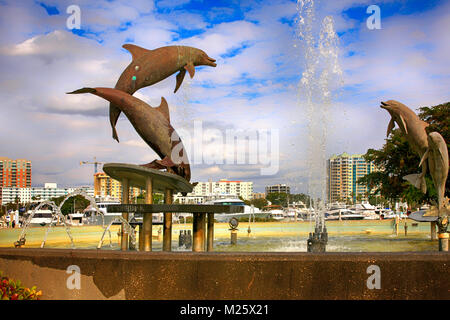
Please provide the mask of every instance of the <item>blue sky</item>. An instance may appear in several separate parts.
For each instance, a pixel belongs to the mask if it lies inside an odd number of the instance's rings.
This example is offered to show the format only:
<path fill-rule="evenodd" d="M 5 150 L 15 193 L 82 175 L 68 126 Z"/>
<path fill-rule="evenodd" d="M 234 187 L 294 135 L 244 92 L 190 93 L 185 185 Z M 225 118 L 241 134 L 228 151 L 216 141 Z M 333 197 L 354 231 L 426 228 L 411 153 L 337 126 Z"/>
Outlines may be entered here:
<path fill-rule="evenodd" d="M 33 185 L 56 181 L 62 185 L 92 184 L 93 167 L 78 164 L 96 156 L 100 161 L 142 163 L 153 160 L 156 156 L 141 140 L 124 116 L 120 118 L 117 128 L 121 143 L 112 140 L 108 117 L 108 103 L 94 96 L 68 96 L 63 93 L 85 86 L 114 86 L 121 72 L 130 62 L 130 54 L 120 46 L 128 41 L 149 49 L 167 45 L 188 45 L 200 48 L 219 63 L 216 68 L 198 67 L 194 79 L 186 78 L 180 90 L 174 95 L 175 74 L 151 87 L 140 90 L 134 95 L 157 107 L 163 95 L 168 101 L 173 125 L 178 130 L 192 130 L 194 120 L 202 120 L 204 128 L 223 131 L 230 127 L 239 130 L 277 129 L 280 133 L 280 170 L 272 176 L 260 176 L 260 165 L 194 165 L 193 181 L 224 178 L 254 181 L 256 191 L 262 191 L 267 183 L 289 183 L 294 192 L 306 192 L 308 187 L 306 157 L 309 136 L 306 110 L 296 97 L 305 62 L 295 40 L 297 1 L 204 1 L 200 0 L 120 1 L 17 1 L 1 0 L 0 5 L 0 83 L 1 111 L 7 120 L 0 128 L 2 156 L 31 159 L 33 163 Z M 339 66 L 343 72 L 343 86 L 334 100 L 328 114 L 329 127 L 325 153 L 365 153 L 368 148 L 379 148 L 383 144 L 389 117 L 379 106 L 380 101 L 395 99 L 413 108 L 449 101 L 450 1 L 376 1 L 360 0 L 314 1 L 317 29 L 325 16 L 332 16 L 339 39 L 338 52 Z M 377 4 L 381 11 L 381 30 L 369 30 L 366 26 L 367 6 Z M 74 3 L 81 8 L 81 30 L 68 30 L 66 8 Z M 217 149 L 212 134 L 203 141 L 205 153 L 215 153 Z"/>

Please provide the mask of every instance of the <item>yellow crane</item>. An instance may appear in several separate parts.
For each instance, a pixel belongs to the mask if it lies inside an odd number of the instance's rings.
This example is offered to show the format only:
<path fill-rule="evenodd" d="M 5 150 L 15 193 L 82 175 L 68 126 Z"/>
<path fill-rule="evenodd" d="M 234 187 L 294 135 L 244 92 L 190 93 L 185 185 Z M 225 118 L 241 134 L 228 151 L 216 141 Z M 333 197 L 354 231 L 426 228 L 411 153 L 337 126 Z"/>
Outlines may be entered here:
<path fill-rule="evenodd" d="M 93 162 L 87 161 L 80 161 L 80 165 L 87 164 L 94 164 L 95 174 L 98 172 L 98 164 L 102 164 L 105 162 L 101 162 L 97 161 L 96 157 L 94 157 L 94 161 Z"/>

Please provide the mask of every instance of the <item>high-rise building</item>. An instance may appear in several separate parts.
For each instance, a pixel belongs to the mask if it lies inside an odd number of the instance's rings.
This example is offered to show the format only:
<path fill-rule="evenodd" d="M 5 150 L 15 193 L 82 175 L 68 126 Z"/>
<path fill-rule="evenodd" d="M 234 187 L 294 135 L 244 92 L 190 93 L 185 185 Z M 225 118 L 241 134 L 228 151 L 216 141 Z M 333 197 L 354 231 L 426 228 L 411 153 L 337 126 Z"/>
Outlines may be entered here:
<path fill-rule="evenodd" d="M 266 186 L 265 189 L 265 194 L 267 195 L 271 193 L 285 193 L 289 194 L 290 192 L 290 187 L 285 184 L 277 184 L 275 185 Z"/>
<path fill-rule="evenodd" d="M 122 194 L 122 186 L 120 182 L 112 178 L 102 171 L 98 173 L 94 174 L 94 193 L 95 197 L 108 198 L 108 197 L 112 199 L 121 200 Z M 141 194 L 141 189 L 132 187 L 134 188 L 130 188 L 130 198 L 136 197 Z"/>
<path fill-rule="evenodd" d="M 21 159 L 13 160 L 6 157 L 0 157 L 0 203 L 3 203 L 2 198 L 3 188 L 27 188 L 31 187 L 31 160 Z"/>
<path fill-rule="evenodd" d="M 342 155 L 333 155 L 327 162 L 327 190 L 328 200 L 330 203 L 340 201 L 352 200 L 354 204 L 358 200 L 367 200 L 368 187 L 357 183 L 358 179 L 376 170 L 375 166 L 372 162 L 368 162 L 364 159 L 362 154 L 358 154 L 350 155 L 344 152 Z"/>

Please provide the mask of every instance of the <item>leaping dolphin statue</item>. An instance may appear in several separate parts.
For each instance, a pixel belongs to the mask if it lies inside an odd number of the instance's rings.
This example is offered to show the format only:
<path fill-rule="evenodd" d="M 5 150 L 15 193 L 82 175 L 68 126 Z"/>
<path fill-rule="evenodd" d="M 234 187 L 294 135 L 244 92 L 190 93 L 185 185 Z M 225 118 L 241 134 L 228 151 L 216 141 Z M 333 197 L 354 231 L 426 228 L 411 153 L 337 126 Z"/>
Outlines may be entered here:
<path fill-rule="evenodd" d="M 158 169 L 166 168 L 169 172 L 177 174 L 184 178 L 189 182 L 191 177 L 190 168 L 185 151 L 184 147 L 178 135 L 170 123 L 170 119 L 168 105 L 163 96 L 161 99 L 161 103 L 159 107 L 154 108 L 143 101 L 123 91 L 116 89 L 99 87 L 93 88 L 86 87 L 67 94 L 74 94 L 91 93 L 107 100 L 119 108 L 127 117 L 137 132 L 146 143 L 160 156 L 162 160 L 156 160 L 142 166 Z"/>
<path fill-rule="evenodd" d="M 428 148 L 423 156 L 421 160 L 420 165 L 424 165 L 428 159 L 428 165 L 438 197 L 438 206 L 437 206 L 439 215 L 444 214 L 443 210 L 446 203 L 445 196 L 445 189 L 449 168 L 449 158 L 447 145 L 443 137 L 437 132 L 432 132 L 428 134 Z"/>
<path fill-rule="evenodd" d="M 195 73 L 195 66 L 205 65 L 209 66 L 216 67 L 215 59 L 210 58 L 204 51 L 193 47 L 183 46 L 168 46 L 150 50 L 131 44 L 124 44 L 122 47 L 129 51 L 132 56 L 132 61 L 120 76 L 114 88 L 132 94 L 141 88 L 152 85 L 166 78 L 179 71 L 176 77 L 176 86 L 174 92 L 180 87 L 187 70 L 192 79 Z M 110 103 L 110 120 L 113 132 L 113 139 L 119 141 L 115 126 L 119 117 L 121 110 L 114 103 Z"/>
<path fill-rule="evenodd" d="M 381 103 L 380 107 L 387 110 L 390 113 L 391 117 L 387 130 L 387 137 L 390 134 L 396 123 L 404 135 L 414 151 L 415 151 L 421 159 L 428 149 L 428 141 L 427 134 L 425 129 L 430 125 L 427 122 L 423 121 L 409 108 L 400 102 L 393 100 L 382 102 Z M 427 169 L 427 164 L 425 161 L 422 166 L 422 174 L 412 174 L 402 177 L 424 193 L 426 193 L 427 188 L 425 180 L 425 176 Z"/>

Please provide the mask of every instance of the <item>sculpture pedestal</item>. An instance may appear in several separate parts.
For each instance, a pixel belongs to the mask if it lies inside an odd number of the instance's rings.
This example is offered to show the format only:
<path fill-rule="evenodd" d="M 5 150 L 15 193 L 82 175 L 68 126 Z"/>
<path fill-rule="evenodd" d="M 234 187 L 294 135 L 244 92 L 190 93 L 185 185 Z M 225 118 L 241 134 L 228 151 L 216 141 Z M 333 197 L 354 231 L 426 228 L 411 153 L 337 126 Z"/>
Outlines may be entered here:
<path fill-rule="evenodd" d="M 180 192 L 192 192 L 193 186 L 187 180 L 177 175 L 170 173 L 133 164 L 115 163 L 106 163 L 103 167 L 104 172 L 114 179 L 122 182 L 122 204 L 129 204 L 129 187 L 136 187 L 146 190 L 146 195 L 145 200 L 146 204 L 152 204 L 154 200 L 152 196 L 155 191 L 165 195 L 164 200 L 166 204 L 172 204 L 173 194 Z M 143 221 L 139 231 L 139 251 L 152 251 L 152 213 L 143 213 Z M 171 213 L 164 214 L 163 243 L 163 251 L 171 251 L 172 227 Z M 122 226 L 122 241 L 121 250 L 128 250 L 128 235 L 124 231 Z M 122 217 L 128 221 L 128 213 L 123 213 Z"/>

